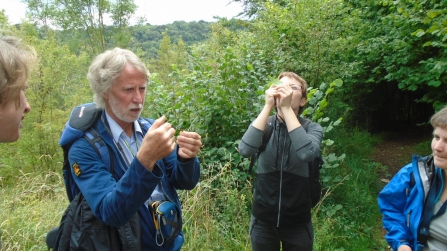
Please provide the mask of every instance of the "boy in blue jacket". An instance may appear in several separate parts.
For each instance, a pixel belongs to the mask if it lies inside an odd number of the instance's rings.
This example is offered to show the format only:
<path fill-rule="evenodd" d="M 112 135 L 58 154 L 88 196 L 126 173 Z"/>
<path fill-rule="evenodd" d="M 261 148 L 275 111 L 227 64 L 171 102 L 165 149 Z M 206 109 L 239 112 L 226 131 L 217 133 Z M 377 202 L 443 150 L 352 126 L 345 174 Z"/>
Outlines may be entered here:
<path fill-rule="evenodd" d="M 432 154 L 425 157 L 414 155 L 411 163 L 402 168 L 383 189 L 380 193 L 378 198 L 378 202 L 380 210 L 383 215 L 383 226 L 387 230 L 386 239 L 393 250 L 404 251 L 410 251 L 447 250 L 447 214 L 445 214 L 447 195 L 447 186 L 445 185 L 447 164 L 447 106 L 432 116 L 431 123 L 434 129 L 432 143 L 431 142 Z"/>

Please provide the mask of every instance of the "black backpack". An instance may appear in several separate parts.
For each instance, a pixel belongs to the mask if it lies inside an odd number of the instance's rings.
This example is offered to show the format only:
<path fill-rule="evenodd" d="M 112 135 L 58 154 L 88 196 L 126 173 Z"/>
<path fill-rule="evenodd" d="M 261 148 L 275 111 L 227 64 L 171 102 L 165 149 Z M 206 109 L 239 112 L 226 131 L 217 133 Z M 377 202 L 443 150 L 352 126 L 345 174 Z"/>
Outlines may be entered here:
<path fill-rule="evenodd" d="M 114 176 L 114 166 L 112 156 L 109 152 L 111 151 L 103 141 L 94 125 L 101 116 L 102 111 L 98 109 L 94 103 L 88 103 L 74 108 L 66 125 L 62 134 L 60 144 L 62 146 L 64 155 L 63 170 L 64 181 L 66 188 L 67 196 L 70 202 L 61 219 L 60 226 L 54 228 L 47 234 L 46 241 L 48 247 L 54 250 L 128 250 L 137 251 L 141 250 L 141 224 L 138 213 L 135 213 L 131 219 L 122 227 L 113 227 L 106 224 L 94 216 L 92 211 L 81 192 L 74 196 L 71 192 L 71 185 L 72 180 L 71 169 L 68 159 L 68 152 L 74 141 L 63 139 L 85 138 L 93 147 L 101 159 L 109 168 L 110 173 Z"/>
<path fill-rule="evenodd" d="M 310 162 L 308 162 L 309 172 L 310 185 L 309 192 L 310 190 L 311 206 L 312 208 L 316 206 L 320 200 L 322 195 L 322 189 L 323 183 L 320 177 L 320 171 L 324 163 L 324 162 L 320 153 L 317 157 Z M 271 115 L 268 119 L 264 132 L 261 145 L 258 149 L 256 153 L 251 159 L 249 168 L 249 172 L 251 175 L 254 164 L 259 157 L 260 153 L 264 151 L 269 140 L 270 140 L 273 130 L 273 125 L 275 121 L 275 115 Z M 303 128 L 307 131 L 309 126 L 310 120 L 303 118 L 302 117 L 300 122 Z"/>

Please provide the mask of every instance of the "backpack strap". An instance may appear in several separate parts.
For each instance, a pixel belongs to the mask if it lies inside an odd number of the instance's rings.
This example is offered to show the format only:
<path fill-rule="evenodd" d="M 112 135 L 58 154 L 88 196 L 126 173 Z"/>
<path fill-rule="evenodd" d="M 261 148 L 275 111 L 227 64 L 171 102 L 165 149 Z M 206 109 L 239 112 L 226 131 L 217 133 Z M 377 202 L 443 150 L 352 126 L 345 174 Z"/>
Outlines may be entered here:
<path fill-rule="evenodd" d="M 76 107 L 73 109 L 61 135 L 59 143 L 63 149 L 63 153 L 64 161 L 62 170 L 68 199 L 71 202 L 74 198 L 72 187 L 74 187 L 74 181 L 71 172 L 71 167 L 68 158 L 68 152 L 74 142 L 80 138 L 85 138 L 101 158 L 103 162 L 108 166 L 110 171 L 114 176 L 114 169 L 112 155 L 108 153 L 112 150 L 104 143 L 95 126 L 96 122 L 102 115 L 102 110 L 97 108 L 95 103 L 87 103 Z"/>
<path fill-rule="evenodd" d="M 269 115 L 268 121 L 264 130 L 263 139 L 262 137 L 262 142 L 261 146 L 257 149 L 257 151 L 255 155 L 251 157 L 250 164 L 248 172 L 251 174 L 253 169 L 253 167 L 258 158 L 260 153 L 265 150 L 267 144 L 271 137 L 273 130 L 273 126 L 275 119 L 275 115 L 271 115 L 270 117 Z"/>
<path fill-rule="evenodd" d="M 84 138 L 90 143 L 96 152 L 101 158 L 102 162 L 107 166 L 109 167 L 110 174 L 111 173 L 114 177 L 114 165 L 113 156 L 110 154 L 111 150 L 109 146 L 105 144 L 103 140 L 99 134 L 96 128 L 90 128 L 85 134 L 83 137 Z"/>
<path fill-rule="evenodd" d="M 109 168 L 110 173 L 114 176 L 114 165 L 113 156 L 110 154 L 111 150 L 109 146 L 105 144 L 101 137 L 97 132 L 96 128 L 91 128 L 84 134 L 83 138 L 86 139 L 93 148 L 97 154 L 101 157 L 102 162 Z M 64 177 L 64 181 L 68 198 L 70 202 L 75 198 L 71 191 L 72 187 L 73 178 L 71 172 L 71 167 L 69 163 L 68 156 L 69 149 L 71 148 L 72 142 L 71 144 L 62 146 L 63 150 L 64 158 L 63 170 L 62 170 Z"/>
<path fill-rule="evenodd" d="M 311 208 L 312 208 L 316 205 L 320 198 L 320 196 L 318 199 L 312 200 L 314 192 L 318 192 L 319 189 L 312 183 L 316 181 L 317 181 L 321 184 L 323 183 L 320 179 L 320 175 L 319 173 L 324 163 L 324 162 L 320 154 L 318 156 L 314 158 L 311 162 L 308 162 L 309 182 L 310 180 L 309 189 L 309 195 L 310 199 L 309 200 L 311 204 Z M 299 119 L 302 126 L 305 130 L 306 132 L 308 131 L 308 127 L 311 121 L 308 119 L 301 117 Z"/>

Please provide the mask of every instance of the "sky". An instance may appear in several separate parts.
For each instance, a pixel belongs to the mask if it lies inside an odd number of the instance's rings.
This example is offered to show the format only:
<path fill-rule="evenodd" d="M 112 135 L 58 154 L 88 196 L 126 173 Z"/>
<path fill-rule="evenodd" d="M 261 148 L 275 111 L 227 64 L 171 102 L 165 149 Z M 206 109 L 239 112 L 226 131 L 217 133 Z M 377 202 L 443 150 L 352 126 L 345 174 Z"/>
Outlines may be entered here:
<path fill-rule="evenodd" d="M 154 25 L 170 24 L 175 21 L 183 21 L 187 22 L 204 20 L 210 22 L 216 21 L 213 16 L 225 17 L 229 19 L 233 18 L 243 10 L 242 4 L 236 3 L 229 3 L 231 0 L 134 0 L 138 7 L 134 17 L 144 17 L 147 23 Z M 19 0 L 0 0 L 0 10 L 4 9 L 10 23 L 13 24 L 20 23 L 25 16 L 26 9 L 26 5 Z"/>

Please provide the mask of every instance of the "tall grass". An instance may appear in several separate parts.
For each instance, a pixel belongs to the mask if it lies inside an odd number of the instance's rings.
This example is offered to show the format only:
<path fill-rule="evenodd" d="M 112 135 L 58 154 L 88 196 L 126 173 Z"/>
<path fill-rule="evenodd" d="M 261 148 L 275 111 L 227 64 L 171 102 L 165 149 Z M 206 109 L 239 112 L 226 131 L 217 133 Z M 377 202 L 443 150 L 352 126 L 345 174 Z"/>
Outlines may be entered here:
<path fill-rule="evenodd" d="M 341 180 L 331 186 L 332 190 L 330 195 L 323 202 L 322 208 L 318 214 L 314 214 L 314 221 L 316 232 L 316 241 L 314 250 L 384 250 L 387 246 L 383 236 L 383 231 L 381 227 L 381 215 L 377 206 L 377 195 L 383 185 L 380 181 L 377 174 L 385 167 L 370 160 L 369 157 L 374 149 L 381 139 L 366 132 L 355 129 L 349 130 L 340 128 L 335 132 L 331 132 L 335 135 L 330 135 L 336 143 L 334 151 L 345 153 L 346 157 L 341 165 L 336 169 L 332 169 L 326 170 L 325 176 L 334 176 Z"/>
<path fill-rule="evenodd" d="M 183 248 L 185 250 L 214 250 L 218 251 L 233 250 L 250 250 L 248 231 L 251 206 L 251 186 L 249 183 L 243 184 L 240 189 L 235 185 L 239 182 L 232 173 L 231 164 L 227 163 L 224 167 L 209 166 L 210 169 L 217 168 L 219 171 L 217 175 L 211 177 L 212 172 L 206 172 L 210 175 L 204 178 L 195 189 L 189 192 L 182 192 L 181 197 L 183 201 L 185 224 L 184 231 L 186 238 L 186 242 Z"/>
<path fill-rule="evenodd" d="M 376 202 L 377 194 L 382 186 L 376 174 L 383 167 L 369 160 L 368 156 L 379 139 L 360 131 L 347 132 L 340 129 L 337 136 L 331 136 L 337 144 L 335 150 L 345 152 L 347 156 L 339 167 L 325 171 L 323 177 L 339 177 L 330 183 L 325 183 L 325 194 L 321 202 L 313 210 L 313 219 L 315 235 L 314 251 L 326 250 L 351 251 L 366 250 L 385 250 L 386 244 L 383 239 L 380 216 Z M 183 250 L 218 250 L 239 251 L 251 250 L 248 232 L 251 209 L 251 181 L 240 182 L 234 172 L 233 164 L 229 162 L 224 165 L 202 166 L 204 175 L 196 188 L 190 191 L 178 191 L 183 207 L 185 242 Z M 47 250 L 45 242 L 46 233 L 59 223 L 62 214 L 68 204 L 61 174 L 57 172 L 36 170 L 26 173 L 18 170 L 13 178 L 16 185 L 5 185 L 0 182 L 0 228 L 2 232 L 3 251 L 28 250 Z"/>
<path fill-rule="evenodd" d="M 53 172 L 39 173 L 24 173 L 20 171 L 16 177 L 16 186 L 2 186 L 0 193 L 0 231 L 2 231 L 2 237 L 3 251 L 34 250 L 47 250 L 45 243 L 45 237 L 47 232 L 59 223 L 63 210 L 67 207 L 68 203 L 63 183 L 63 179 L 61 175 Z"/>

